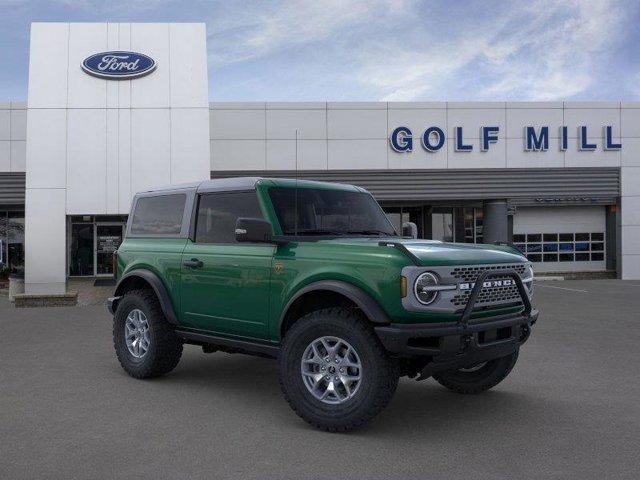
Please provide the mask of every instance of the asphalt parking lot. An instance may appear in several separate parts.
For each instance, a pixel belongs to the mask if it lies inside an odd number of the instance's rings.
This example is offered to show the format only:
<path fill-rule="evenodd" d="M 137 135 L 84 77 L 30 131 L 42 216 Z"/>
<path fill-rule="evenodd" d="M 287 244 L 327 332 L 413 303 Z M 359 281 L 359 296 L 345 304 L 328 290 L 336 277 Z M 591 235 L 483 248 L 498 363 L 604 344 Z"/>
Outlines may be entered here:
<path fill-rule="evenodd" d="M 535 303 L 542 315 L 512 374 L 494 390 L 478 396 L 457 396 L 430 380 L 418 382 L 404 378 L 389 408 L 364 428 L 348 434 L 329 434 L 314 430 L 294 415 L 280 395 L 274 361 L 238 355 L 204 354 L 197 347 L 187 347 L 180 365 L 167 377 L 150 381 L 133 380 L 122 371 L 113 354 L 110 318 L 101 306 L 49 309 L 14 309 L 0 296 L 0 478 L 217 478 L 251 479 L 502 478 L 640 478 L 640 420 L 640 282 L 609 280 L 537 282 Z"/>

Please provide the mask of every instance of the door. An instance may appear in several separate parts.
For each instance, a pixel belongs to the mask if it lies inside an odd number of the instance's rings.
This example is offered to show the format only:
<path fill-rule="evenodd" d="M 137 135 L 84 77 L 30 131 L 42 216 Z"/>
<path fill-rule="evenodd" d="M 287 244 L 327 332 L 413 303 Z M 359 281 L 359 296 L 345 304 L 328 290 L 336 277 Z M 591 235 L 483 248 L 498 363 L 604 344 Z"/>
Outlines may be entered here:
<path fill-rule="evenodd" d="M 69 276 L 94 276 L 95 268 L 95 227 L 93 223 L 73 223 L 71 227 L 71 241 L 69 253 Z"/>
<path fill-rule="evenodd" d="M 235 241 L 235 224 L 238 217 L 263 218 L 255 191 L 203 194 L 199 196 L 195 237 L 195 241 L 189 240 L 183 253 L 181 270 L 182 318 L 186 326 L 215 332 L 252 337 L 264 337 L 267 332 L 270 284 L 274 246 L 267 244 L 240 244 Z"/>
<path fill-rule="evenodd" d="M 433 207 L 431 215 L 431 228 L 432 234 L 431 238 L 435 240 L 440 240 L 446 242 L 454 242 L 454 210 L 450 207 Z"/>
<path fill-rule="evenodd" d="M 423 206 L 401 206 L 397 207 L 393 206 L 383 206 L 382 208 L 398 233 L 402 235 L 402 225 L 407 222 L 412 222 L 416 224 L 418 231 L 418 238 L 425 238 L 425 233 L 423 223 Z"/>
<path fill-rule="evenodd" d="M 95 268 L 96 276 L 113 276 L 113 254 L 122 243 L 123 235 L 124 225 L 120 224 L 96 224 L 95 247 Z"/>
<path fill-rule="evenodd" d="M 535 272 L 606 271 L 606 243 L 607 233 L 606 210 L 604 206 L 544 206 L 542 207 L 518 207 L 514 219 L 514 230 L 513 241 L 517 248 L 526 253 L 527 257 L 533 264 Z"/>

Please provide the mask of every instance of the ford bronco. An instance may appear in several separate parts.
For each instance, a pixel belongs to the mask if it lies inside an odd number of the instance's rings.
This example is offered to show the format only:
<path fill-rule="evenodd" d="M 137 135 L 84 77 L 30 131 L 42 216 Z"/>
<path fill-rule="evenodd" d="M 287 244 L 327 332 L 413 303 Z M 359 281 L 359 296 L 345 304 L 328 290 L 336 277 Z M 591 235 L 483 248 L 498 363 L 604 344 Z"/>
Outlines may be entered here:
<path fill-rule="evenodd" d="M 114 296 L 106 303 L 113 316 L 113 339 L 117 358 L 126 372 L 136 378 L 150 378 L 168 373 L 177 366 L 185 344 L 200 346 L 204 352 L 244 353 L 277 359 L 279 380 L 285 398 L 296 413 L 313 426 L 329 431 L 345 431 L 367 422 L 388 405 L 402 375 L 421 380 L 432 377 L 449 390 L 464 394 L 478 393 L 494 387 L 510 373 L 539 313 L 532 308 L 533 270 L 526 258 L 515 248 L 505 244 L 487 245 L 444 243 L 399 235 L 371 194 L 357 186 L 290 179 L 235 178 L 172 186 L 136 194 L 124 238 L 114 257 L 118 281 Z"/>

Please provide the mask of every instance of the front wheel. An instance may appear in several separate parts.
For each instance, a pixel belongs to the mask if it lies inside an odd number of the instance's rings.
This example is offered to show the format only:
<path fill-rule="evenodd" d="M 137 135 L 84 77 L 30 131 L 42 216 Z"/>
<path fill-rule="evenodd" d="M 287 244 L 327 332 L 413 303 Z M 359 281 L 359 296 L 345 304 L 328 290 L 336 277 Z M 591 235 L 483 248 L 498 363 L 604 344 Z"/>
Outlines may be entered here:
<path fill-rule="evenodd" d="M 514 367 L 518 357 L 519 350 L 515 350 L 512 354 L 499 358 L 467 367 L 438 373 L 432 376 L 439 383 L 449 389 L 457 393 L 466 394 L 474 394 L 483 392 L 495 386 L 505 379 Z"/>
<path fill-rule="evenodd" d="M 350 430 L 368 421 L 385 408 L 390 401 L 397 387 L 398 375 L 396 364 L 388 356 L 366 320 L 353 310 L 342 308 L 330 308 L 313 312 L 298 320 L 285 336 L 279 360 L 279 379 L 285 398 L 296 413 L 306 421 L 317 428 L 333 432 Z"/>
<path fill-rule="evenodd" d="M 161 376 L 173 370 L 181 358 L 183 347 L 173 328 L 167 321 L 163 313 L 157 298 L 152 290 L 134 290 L 126 293 L 119 302 L 113 320 L 113 339 L 116 355 L 123 369 L 132 377 L 141 379 Z"/>

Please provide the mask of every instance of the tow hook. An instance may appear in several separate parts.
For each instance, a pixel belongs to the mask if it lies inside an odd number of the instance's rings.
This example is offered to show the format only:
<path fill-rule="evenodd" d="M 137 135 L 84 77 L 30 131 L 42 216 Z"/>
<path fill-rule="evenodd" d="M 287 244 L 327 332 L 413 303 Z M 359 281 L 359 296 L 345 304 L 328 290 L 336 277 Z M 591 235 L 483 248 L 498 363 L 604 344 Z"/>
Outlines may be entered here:
<path fill-rule="evenodd" d="M 468 349 L 472 341 L 472 335 L 463 335 L 461 338 L 461 344 L 460 353 L 461 353 Z"/>
<path fill-rule="evenodd" d="M 521 330 L 521 333 L 519 341 L 524 342 L 528 337 L 530 333 L 530 329 L 529 326 L 525 325 L 524 325 Z"/>

